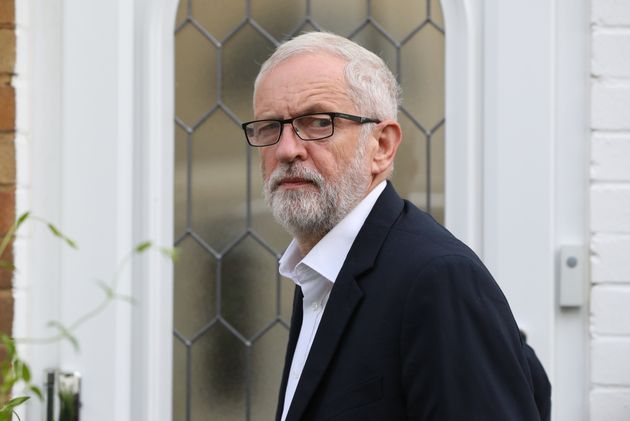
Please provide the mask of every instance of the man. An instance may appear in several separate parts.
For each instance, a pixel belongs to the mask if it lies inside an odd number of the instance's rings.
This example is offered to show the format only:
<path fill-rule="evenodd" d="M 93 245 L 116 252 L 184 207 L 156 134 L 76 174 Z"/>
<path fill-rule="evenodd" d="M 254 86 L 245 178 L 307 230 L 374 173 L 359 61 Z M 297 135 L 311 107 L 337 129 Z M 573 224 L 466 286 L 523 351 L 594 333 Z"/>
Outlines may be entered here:
<path fill-rule="evenodd" d="M 517 327 L 504 296 L 477 256 L 425 213 L 399 197 L 388 179 L 402 135 L 397 119 L 399 89 L 394 77 L 380 58 L 347 39 L 326 33 L 307 33 L 281 45 L 263 65 L 255 83 L 254 104 L 255 121 L 242 124 L 249 144 L 260 149 L 265 196 L 277 220 L 295 237 L 280 261 L 280 272 L 297 284 L 277 417 L 281 421 L 314 420 L 539 420 L 530 368 Z"/>

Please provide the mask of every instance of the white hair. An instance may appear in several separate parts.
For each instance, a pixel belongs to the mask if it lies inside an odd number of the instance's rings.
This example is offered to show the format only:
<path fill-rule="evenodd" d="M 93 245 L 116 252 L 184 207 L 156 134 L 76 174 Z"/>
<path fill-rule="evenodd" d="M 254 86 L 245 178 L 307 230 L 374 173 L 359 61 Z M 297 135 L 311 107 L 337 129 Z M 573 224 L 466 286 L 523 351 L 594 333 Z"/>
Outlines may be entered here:
<path fill-rule="evenodd" d="M 264 75 L 282 62 L 296 55 L 323 52 L 337 56 L 347 61 L 344 71 L 345 80 L 348 86 L 348 96 L 360 113 L 364 116 L 381 120 L 391 119 L 396 121 L 399 106 L 401 102 L 401 90 L 394 76 L 382 59 L 370 51 L 348 39 L 328 32 L 309 32 L 298 36 L 280 45 L 276 50 L 262 65 L 254 85 L 254 99 L 260 82 Z"/>

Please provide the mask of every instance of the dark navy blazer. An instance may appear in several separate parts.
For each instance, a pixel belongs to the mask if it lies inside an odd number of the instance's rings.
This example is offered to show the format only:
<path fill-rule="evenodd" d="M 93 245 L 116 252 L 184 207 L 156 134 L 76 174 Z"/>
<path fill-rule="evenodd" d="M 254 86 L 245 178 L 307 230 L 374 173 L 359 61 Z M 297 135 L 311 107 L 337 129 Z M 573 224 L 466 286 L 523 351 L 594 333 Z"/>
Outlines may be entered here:
<path fill-rule="evenodd" d="M 380 421 L 409 420 L 460 421 L 532 421 L 541 419 L 535 398 L 531 370 L 518 329 L 506 299 L 484 265 L 472 251 L 429 216 L 398 196 L 389 182 L 365 222 L 351 248 L 332 290 L 288 413 L 287 421 L 309 420 Z M 302 294 L 297 288 L 277 413 L 277 420 L 281 416 L 287 380 L 302 321 Z"/>

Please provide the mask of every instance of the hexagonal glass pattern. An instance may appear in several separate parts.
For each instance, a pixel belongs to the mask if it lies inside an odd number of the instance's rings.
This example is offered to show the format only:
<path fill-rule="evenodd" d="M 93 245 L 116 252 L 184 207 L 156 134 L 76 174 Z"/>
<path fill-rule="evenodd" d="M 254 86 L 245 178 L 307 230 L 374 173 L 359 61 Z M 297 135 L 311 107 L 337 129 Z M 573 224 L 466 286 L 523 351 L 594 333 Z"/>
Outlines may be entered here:
<path fill-rule="evenodd" d="M 313 20 L 317 22 L 323 29 L 346 36 L 350 35 L 354 31 L 360 27 L 367 19 L 367 2 L 364 0 L 346 0 L 342 1 L 336 0 L 311 0 L 311 11 Z"/>
<path fill-rule="evenodd" d="M 401 67 L 399 75 L 401 85 L 404 95 L 404 107 L 425 129 L 429 130 L 439 124 L 444 117 L 444 79 L 445 75 L 444 56 L 444 35 L 432 25 L 426 25 L 411 38 L 401 49 Z"/>
<path fill-rule="evenodd" d="M 443 30 L 444 28 L 444 21 L 442 9 L 439 0 L 430 0 L 429 9 L 429 18 L 437 25 Z"/>
<path fill-rule="evenodd" d="M 174 238 L 179 239 L 185 234 L 188 227 L 188 188 L 189 184 L 188 169 L 190 168 L 188 164 L 188 135 L 182 128 L 176 125 L 175 128 L 175 140 L 174 151 L 175 155 L 174 176 Z"/>
<path fill-rule="evenodd" d="M 242 234 L 246 225 L 246 209 L 247 167 L 244 157 L 248 146 L 241 141 L 242 131 L 223 111 L 217 110 L 192 134 L 191 169 L 191 181 L 192 230 L 217 251 L 221 251 Z"/>
<path fill-rule="evenodd" d="M 175 23 L 176 27 L 178 27 L 184 24 L 188 15 L 188 9 L 190 0 L 180 0 L 178 6 L 176 14 Z"/>
<path fill-rule="evenodd" d="M 432 163 L 442 163 L 442 165 L 432 165 L 430 168 L 431 188 L 429 197 L 431 201 L 430 206 L 431 213 L 439 221 L 444 221 L 444 203 L 445 181 L 443 164 L 445 161 L 445 147 L 444 136 L 445 132 L 443 124 L 438 129 L 433 132 L 430 138 L 430 150 L 429 161 Z"/>
<path fill-rule="evenodd" d="M 278 40 L 286 38 L 290 35 L 304 22 L 306 15 L 306 1 L 286 0 L 251 0 L 252 18 L 266 31 Z"/>
<path fill-rule="evenodd" d="M 352 37 L 352 40 L 366 48 L 378 54 L 385 62 L 393 72 L 397 76 L 397 50 L 395 45 L 372 24 L 371 23 L 366 25 Z"/>
<path fill-rule="evenodd" d="M 172 367 L 173 371 L 173 420 L 187 420 L 187 412 L 188 390 L 187 386 L 188 374 L 187 363 L 189 359 L 187 353 L 188 349 L 185 344 L 176 338 L 173 342 L 173 363 Z"/>
<path fill-rule="evenodd" d="M 284 355 L 288 338 L 288 332 L 282 325 L 276 324 L 255 342 L 252 347 L 251 380 L 251 410 L 252 420 L 257 420 L 262 421 L 273 420 L 275 416 L 275 406 L 268 403 L 277 401 L 281 380 L 283 365 L 283 360 L 278 358 L 278 355 Z"/>
<path fill-rule="evenodd" d="M 222 79 L 221 94 L 223 102 L 243 121 L 247 121 L 253 119 L 251 94 L 260 63 L 264 62 L 273 50 L 274 46 L 251 26 L 247 24 L 225 43 L 222 49 L 222 66 L 221 70 Z"/>
<path fill-rule="evenodd" d="M 427 168 L 426 164 L 427 158 L 427 141 L 425 133 L 419 128 L 403 113 L 399 113 L 399 120 L 403 133 L 403 139 L 396 157 L 395 166 L 392 181 L 398 192 L 402 197 L 414 203 L 418 206 L 426 209 L 427 202 Z"/>
<path fill-rule="evenodd" d="M 248 149 L 239 123 L 252 118 L 251 99 L 253 83 L 259 67 L 279 42 L 300 32 L 321 28 L 345 35 L 381 56 L 400 80 L 405 98 L 398 116 L 405 136 L 397 157 L 393 181 L 402 196 L 431 211 L 440 222 L 444 217 L 444 23 L 438 0 L 347 1 L 321 0 L 244 0 L 226 1 L 181 0 L 176 17 L 176 107 L 174 195 L 174 234 L 183 255 L 175 265 L 173 369 L 173 420 L 268 420 L 274 417 L 295 287 L 292 281 L 277 275 L 277 260 L 291 239 L 275 222 L 263 199 L 258 150 Z"/>
<path fill-rule="evenodd" d="M 245 18 L 246 14 L 246 0 L 191 0 L 192 14 L 193 19 L 201 25 L 204 30 L 220 41 L 224 40 Z"/>
<path fill-rule="evenodd" d="M 174 263 L 174 276 L 176 281 L 174 285 L 174 329 L 186 338 L 190 339 L 197 335 L 199 331 L 216 317 L 216 260 L 204 250 L 192 237 L 188 236 L 177 246 L 181 252 L 181 257 Z"/>
<path fill-rule="evenodd" d="M 246 419 L 246 405 L 249 376 L 247 370 L 248 351 L 243 343 L 221 324 L 216 324 L 193 344 L 190 356 L 191 374 L 191 391 L 191 421 L 223 420 L 228 421 Z"/>
<path fill-rule="evenodd" d="M 247 237 L 232 248 L 222 259 L 221 313 L 225 320 L 233 326 L 241 335 L 250 340 L 275 319 L 277 312 L 277 272 L 277 258 L 251 237 Z"/>
<path fill-rule="evenodd" d="M 216 50 L 212 43 L 196 28 L 191 24 L 187 22 L 177 33 L 175 37 L 175 115 L 189 127 L 194 125 L 206 113 L 211 109 L 216 99 Z"/>
<path fill-rule="evenodd" d="M 371 1 L 372 11 L 371 9 L 373 19 L 397 42 L 401 41 L 426 20 L 427 14 L 426 0 L 389 0 L 385 1 Z"/>

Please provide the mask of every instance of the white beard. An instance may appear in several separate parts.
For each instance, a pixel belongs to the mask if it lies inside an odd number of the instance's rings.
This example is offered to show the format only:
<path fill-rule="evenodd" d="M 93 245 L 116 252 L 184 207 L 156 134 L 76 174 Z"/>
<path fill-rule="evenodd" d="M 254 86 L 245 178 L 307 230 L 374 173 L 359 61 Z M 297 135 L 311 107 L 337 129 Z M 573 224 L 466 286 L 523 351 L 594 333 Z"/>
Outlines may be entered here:
<path fill-rule="evenodd" d="M 343 219 L 365 196 L 371 181 L 371 175 L 364 161 L 366 152 L 365 142 L 360 142 L 356 155 L 343 172 L 334 180 L 326 180 L 318 171 L 300 166 L 297 162 L 280 164 L 264 183 L 263 192 L 266 200 L 271 209 L 275 219 L 296 237 L 321 238 Z M 308 188 L 303 190 L 288 190 L 278 189 L 278 185 L 285 177 L 298 177 L 309 181 L 314 184 L 315 189 Z"/>

